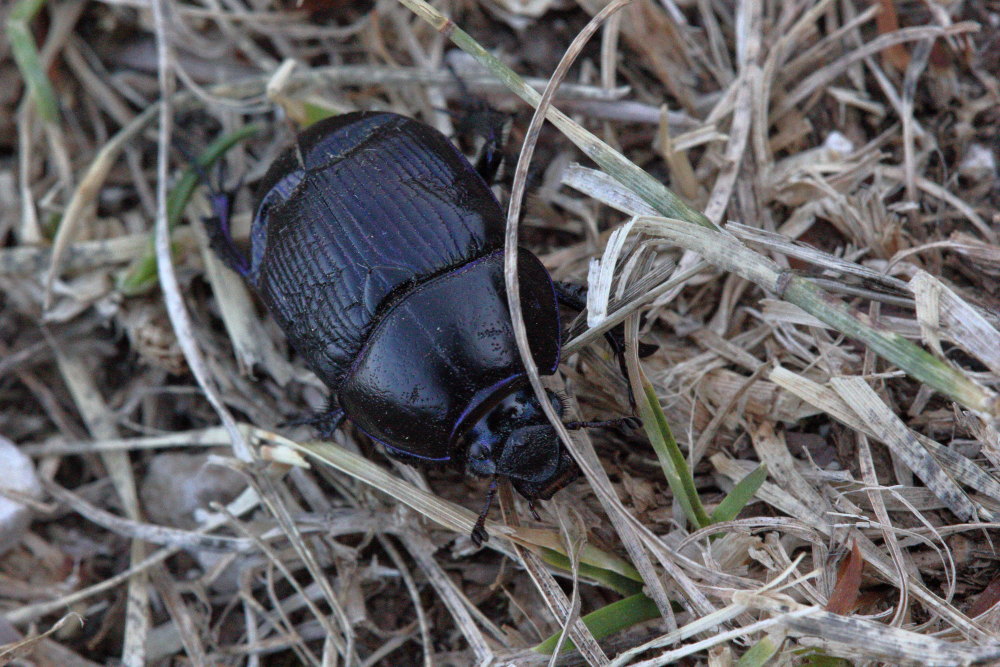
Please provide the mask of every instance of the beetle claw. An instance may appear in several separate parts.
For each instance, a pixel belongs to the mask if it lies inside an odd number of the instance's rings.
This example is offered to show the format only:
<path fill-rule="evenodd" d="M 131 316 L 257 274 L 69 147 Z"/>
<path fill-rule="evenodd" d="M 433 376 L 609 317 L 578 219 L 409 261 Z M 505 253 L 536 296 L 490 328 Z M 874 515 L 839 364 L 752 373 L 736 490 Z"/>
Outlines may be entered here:
<path fill-rule="evenodd" d="M 490 538 L 485 528 L 477 523 L 473 529 L 470 536 L 473 543 L 476 547 L 480 547 Z"/>
<path fill-rule="evenodd" d="M 486 500 L 475 525 L 471 533 L 471 538 L 475 546 L 479 547 L 488 540 L 489 536 L 485 528 L 485 523 L 497 492 L 497 479 L 495 475 L 491 481 Z"/>
<path fill-rule="evenodd" d="M 636 430 L 642 427 L 643 423 L 641 419 L 633 416 L 629 416 L 622 419 L 622 427 L 632 430 Z"/>

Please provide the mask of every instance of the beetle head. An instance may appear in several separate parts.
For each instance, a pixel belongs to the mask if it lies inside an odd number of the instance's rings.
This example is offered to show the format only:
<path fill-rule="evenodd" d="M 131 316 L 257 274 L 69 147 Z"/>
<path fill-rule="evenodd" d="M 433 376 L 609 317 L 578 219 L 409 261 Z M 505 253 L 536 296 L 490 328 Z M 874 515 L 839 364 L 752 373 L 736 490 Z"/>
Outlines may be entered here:
<path fill-rule="evenodd" d="M 469 472 L 474 475 L 507 477 L 518 492 L 529 500 L 546 499 L 575 478 L 578 471 L 572 458 L 562 445 L 555 430 L 549 423 L 533 391 L 529 387 L 506 396 L 470 429 L 467 436 L 469 447 L 466 465 Z M 554 393 L 547 392 L 552 405 L 561 416 L 563 410 L 562 403 Z"/>

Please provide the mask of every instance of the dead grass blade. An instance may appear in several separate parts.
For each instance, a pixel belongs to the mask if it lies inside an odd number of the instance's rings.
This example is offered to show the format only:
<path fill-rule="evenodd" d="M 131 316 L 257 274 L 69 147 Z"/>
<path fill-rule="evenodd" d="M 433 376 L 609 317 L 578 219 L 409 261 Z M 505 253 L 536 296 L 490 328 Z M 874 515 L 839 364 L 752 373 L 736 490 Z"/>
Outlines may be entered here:
<path fill-rule="evenodd" d="M 174 0 L 93 3 L 22 0 L 0 5 L 0 179 L 0 259 L 0 439 L 45 481 L 40 499 L 0 482 L 0 565 L 0 660 L 75 665 L 176 662 L 271 664 L 669 664 L 991 664 L 1000 662 L 994 548 L 1000 510 L 1000 229 L 995 225 L 1000 74 L 990 8 L 977 3 L 698 0 L 624 3 L 500 0 L 450 3 L 448 19 L 423 3 L 272 3 L 246 12 L 231 2 L 207 9 Z M 569 442 L 583 477 L 530 512 L 508 487 L 485 550 L 469 541 L 484 483 L 452 469 L 411 467 L 390 461 L 349 423 L 326 444 L 282 423 L 331 398 L 250 293 L 214 259 L 197 221 L 207 210 L 187 159 L 168 138 L 177 127 L 189 153 L 260 121 L 267 129 L 225 154 L 234 174 L 254 185 L 295 131 L 320 117 L 349 110 L 392 110 L 452 134 L 482 102 L 512 116 L 511 154 L 529 126 L 521 99 L 539 108 L 528 135 L 539 129 L 533 181 L 514 242 L 534 251 L 556 280 L 591 281 L 586 310 L 567 330 L 560 369 L 546 388 L 569 393 L 563 418 L 596 422 L 629 413 L 625 378 L 602 341 L 608 331 L 624 332 L 627 372 L 651 434 L 594 429 Z M 251 200 L 237 198 L 237 243 L 246 241 Z M 115 278 L 141 262 L 140 293 Z M 32 521 L 25 531 L 3 523 L 5 506 Z M 252 465 L 225 455 L 242 438 Z M 227 488 L 201 484 L 202 474 L 227 476 Z M 85 619 L 83 632 L 63 616 L 69 608 Z M 154 219 L 162 262 L 149 251 Z M 659 349 L 639 360 L 638 341 Z M 504 202 L 504 176 L 493 190 Z"/>

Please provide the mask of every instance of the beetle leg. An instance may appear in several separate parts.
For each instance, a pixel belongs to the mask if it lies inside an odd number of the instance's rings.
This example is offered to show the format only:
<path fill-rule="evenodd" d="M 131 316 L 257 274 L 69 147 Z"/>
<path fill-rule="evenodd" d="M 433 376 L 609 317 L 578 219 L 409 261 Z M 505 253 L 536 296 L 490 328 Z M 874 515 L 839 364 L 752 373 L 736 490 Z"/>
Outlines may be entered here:
<path fill-rule="evenodd" d="M 586 309 L 587 289 L 585 285 L 564 281 L 553 281 L 557 298 L 560 303 L 567 307 L 580 312 Z M 623 326 L 619 325 L 607 333 L 605 337 L 616 353 L 622 354 L 624 346 L 624 333 Z M 638 348 L 638 357 L 643 358 L 652 355 L 659 347 L 639 341 Z"/>
<path fill-rule="evenodd" d="M 579 284 L 561 281 L 554 281 L 554 284 L 557 300 L 568 308 L 582 312 L 586 307 L 587 287 Z M 624 327 L 620 325 L 607 332 L 604 336 L 618 360 L 623 377 L 628 378 L 627 367 L 624 352 Z M 648 356 L 657 350 L 657 346 L 644 343 L 640 341 L 638 345 L 638 352 L 640 359 Z M 628 387 L 628 396 L 629 404 L 634 413 L 636 409 L 636 402 L 629 382 Z"/>
<path fill-rule="evenodd" d="M 484 506 L 471 533 L 471 538 L 475 546 L 479 547 L 488 540 L 488 534 L 485 528 L 485 523 L 497 492 L 497 479 L 495 475 L 491 481 Z"/>
<path fill-rule="evenodd" d="M 616 328 L 618 335 L 615 335 L 611 332 L 606 333 L 605 337 L 612 349 L 619 363 L 619 367 L 622 374 L 626 381 L 629 405 L 633 413 L 637 410 L 636 402 L 628 376 L 627 364 L 624 352 L 624 342 L 623 327 L 620 326 Z"/>
<path fill-rule="evenodd" d="M 487 184 L 493 185 L 500 166 L 504 158 L 502 148 L 506 143 L 512 122 L 512 115 L 493 108 L 484 100 L 472 94 L 452 64 L 445 63 L 454 78 L 459 89 L 460 97 L 458 102 L 463 111 L 458 113 L 442 110 L 457 119 L 456 126 L 456 134 L 476 137 L 483 142 L 478 148 L 474 164 L 476 170 Z"/>
<path fill-rule="evenodd" d="M 338 407 L 330 406 L 326 411 L 309 413 L 302 416 L 286 421 L 281 424 L 282 427 L 287 427 L 303 425 L 308 425 L 316 429 L 318 435 L 323 439 L 330 439 L 333 435 L 346 419 L 346 413 Z"/>
<path fill-rule="evenodd" d="M 321 438 L 328 439 L 336 432 L 346 419 L 346 413 L 340 408 L 329 410 L 316 416 L 312 424 Z"/>
<path fill-rule="evenodd" d="M 553 281 L 558 302 L 581 313 L 586 307 L 587 286 L 565 281 Z"/>
<path fill-rule="evenodd" d="M 488 184 L 492 184 L 495 180 L 504 156 L 501 148 L 509 125 L 509 119 L 490 125 L 483 144 L 476 158 L 475 169 Z"/>
<path fill-rule="evenodd" d="M 586 309 L 587 286 L 565 281 L 553 281 L 558 302 L 569 308 L 581 312 Z M 624 344 L 624 333 L 623 326 L 619 325 L 607 333 L 605 337 L 617 353 L 623 350 Z M 640 342 L 638 346 L 638 357 L 643 358 L 651 355 L 657 350 L 659 346 Z"/>
<path fill-rule="evenodd" d="M 476 171 L 488 185 L 494 185 L 500 167 L 505 157 L 502 147 L 506 142 L 512 117 L 482 104 L 458 114 L 445 109 L 435 109 L 458 119 L 455 136 L 473 136 L 477 145 L 473 166 Z"/>
<path fill-rule="evenodd" d="M 565 423 L 564 426 L 569 430 L 576 430 L 584 428 L 600 428 L 609 427 L 631 429 L 635 429 L 642 426 L 642 421 L 636 417 L 628 416 L 626 417 L 597 421 L 577 421 Z"/>
<path fill-rule="evenodd" d="M 236 193 L 242 186 L 242 178 L 234 189 L 228 190 L 224 189 L 225 171 L 225 162 L 220 162 L 215 184 L 208 178 L 204 179 L 208 187 L 208 197 L 211 207 L 212 215 L 203 219 L 204 224 L 210 245 L 220 259 L 230 268 L 246 278 L 249 272 L 249 267 L 246 257 L 237 248 L 232 237 L 230 222 L 232 218 L 232 211 Z"/>

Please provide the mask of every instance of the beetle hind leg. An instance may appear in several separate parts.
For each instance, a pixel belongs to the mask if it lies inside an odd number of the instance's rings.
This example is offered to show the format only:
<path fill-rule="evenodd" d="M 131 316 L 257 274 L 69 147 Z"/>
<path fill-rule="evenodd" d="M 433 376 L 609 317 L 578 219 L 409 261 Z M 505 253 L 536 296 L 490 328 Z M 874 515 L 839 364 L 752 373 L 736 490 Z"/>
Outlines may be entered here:
<path fill-rule="evenodd" d="M 507 141 L 514 116 L 491 107 L 487 101 L 472 94 L 452 64 L 449 62 L 445 64 L 454 78 L 460 92 L 459 105 L 462 110 L 457 113 L 441 109 L 456 119 L 456 133 L 460 136 L 476 139 L 477 147 L 474 168 L 488 185 L 495 183 L 499 169 L 505 158 L 503 148 Z"/>
<path fill-rule="evenodd" d="M 235 188 L 228 190 L 224 188 L 225 172 L 224 162 L 220 162 L 215 183 L 207 177 L 203 178 L 208 186 L 208 197 L 213 215 L 202 218 L 210 246 L 219 258 L 230 268 L 245 278 L 249 275 L 250 268 L 246 257 L 236 246 L 232 236 L 231 225 L 235 195 L 242 185 L 242 181 Z"/>

